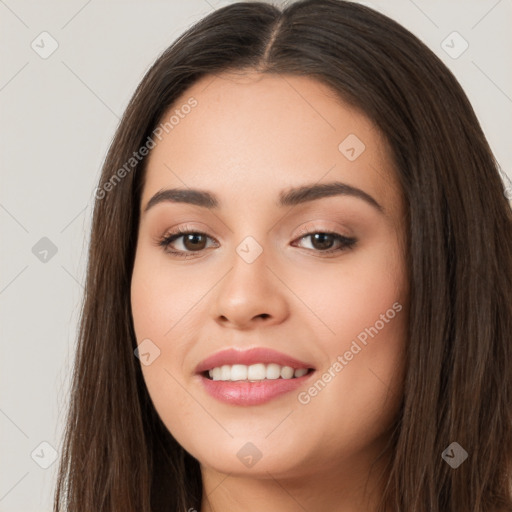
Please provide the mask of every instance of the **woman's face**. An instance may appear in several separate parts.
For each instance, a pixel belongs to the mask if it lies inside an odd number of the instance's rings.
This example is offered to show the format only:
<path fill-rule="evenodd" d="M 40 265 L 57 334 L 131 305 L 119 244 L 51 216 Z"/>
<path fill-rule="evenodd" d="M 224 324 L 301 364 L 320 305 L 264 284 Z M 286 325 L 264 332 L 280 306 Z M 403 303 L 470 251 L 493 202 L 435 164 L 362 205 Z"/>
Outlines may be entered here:
<path fill-rule="evenodd" d="M 186 91 L 162 120 L 169 123 L 152 137 L 156 145 L 149 154 L 141 203 L 141 215 L 131 289 L 133 319 L 144 378 L 156 410 L 175 439 L 201 463 L 203 471 L 251 475 L 300 476 L 327 471 L 332 475 L 362 471 L 383 446 L 401 399 L 407 312 L 406 269 L 401 239 L 404 235 L 404 207 L 386 144 L 376 127 L 362 114 L 337 99 L 329 88 L 308 77 L 225 73 L 216 77 L 206 76 Z M 186 235 L 175 232 L 179 229 L 196 234 Z"/>

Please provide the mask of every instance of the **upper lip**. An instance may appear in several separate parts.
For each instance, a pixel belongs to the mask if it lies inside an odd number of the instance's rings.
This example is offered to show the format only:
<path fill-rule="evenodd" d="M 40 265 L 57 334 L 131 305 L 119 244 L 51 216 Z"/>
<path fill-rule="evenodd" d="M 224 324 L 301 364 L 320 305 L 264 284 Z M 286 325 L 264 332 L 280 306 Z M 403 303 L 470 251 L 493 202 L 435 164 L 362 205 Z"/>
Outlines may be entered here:
<path fill-rule="evenodd" d="M 196 368 L 196 373 L 201 373 L 211 369 L 225 365 L 229 365 L 240 364 L 249 366 L 253 364 L 262 363 L 266 364 L 273 363 L 283 366 L 289 366 L 295 369 L 302 368 L 314 368 L 311 364 L 297 359 L 269 348 L 259 347 L 244 350 L 231 348 L 217 352 L 200 362 Z"/>

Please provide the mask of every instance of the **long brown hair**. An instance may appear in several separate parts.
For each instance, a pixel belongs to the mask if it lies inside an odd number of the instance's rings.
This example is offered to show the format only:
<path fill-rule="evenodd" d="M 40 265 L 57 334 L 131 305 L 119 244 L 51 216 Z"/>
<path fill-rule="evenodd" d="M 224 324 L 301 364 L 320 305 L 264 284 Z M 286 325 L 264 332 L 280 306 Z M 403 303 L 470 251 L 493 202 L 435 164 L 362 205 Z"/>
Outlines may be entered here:
<path fill-rule="evenodd" d="M 284 10 L 259 2 L 235 3 L 215 11 L 190 28 L 160 56 L 142 80 L 124 114 L 105 161 L 95 202 L 84 299 L 67 422 L 55 495 L 55 512 L 135 512 L 201 510 L 202 484 L 199 463 L 176 442 L 157 415 L 143 380 L 140 365 L 133 352 L 136 346 L 130 307 L 130 283 L 136 243 L 144 159 L 129 168 L 125 164 L 143 145 L 175 100 L 200 77 L 228 70 L 256 70 L 263 73 L 308 75 L 331 87 L 342 100 L 358 108 L 370 118 L 386 137 L 407 206 L 407 268 L 411 292 L 403 402 L 390 442 L 392 457 L 385 476 L 385 490 L 380 509 L 404 512 L 482 512 L 512 509 L 512 214 L 496 162 L 469 101 L 454 76 L 424 44 L 396 22 L 364 6 L 340 0 L 308 0 L 291 3 Z M 454 470 L 441 456 L 450 443 L 457 442 L 468 454 L 467 460 Z"/>

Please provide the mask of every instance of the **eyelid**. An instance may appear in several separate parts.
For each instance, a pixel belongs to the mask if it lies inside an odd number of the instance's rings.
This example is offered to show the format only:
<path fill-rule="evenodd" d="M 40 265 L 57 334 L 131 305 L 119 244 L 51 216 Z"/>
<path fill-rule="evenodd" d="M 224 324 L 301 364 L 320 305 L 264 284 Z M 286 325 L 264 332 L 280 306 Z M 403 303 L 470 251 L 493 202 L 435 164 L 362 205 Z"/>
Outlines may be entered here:
<path fill-rule="evenodd" d="M 310 222 L 304 225 L 299 228 L 299 234 L 292 237 L 295 239 L 298 237 L 309 235 L 313 233 L 335 233 L 340 235 L 346 238 L 354 238 L 354 233 L 348 232 L 349 230 L 339 225 L 336 227 L 329 228 L 327 227 L 322 227 L 315 223 L 315 221 L 308 221 Z"/>
<path fill-rule="evenodd" d="M 210 230 L 205 225 L 201 223 L 195 224 L 186 223 L 184 224 L 180 224 L 174 227 L 165 230 L 161 238 L 168 237 L 175 234 L 190 232 L 201 233 L 206 235 L 213 239 L 216 239 L 210 234 Z"/>

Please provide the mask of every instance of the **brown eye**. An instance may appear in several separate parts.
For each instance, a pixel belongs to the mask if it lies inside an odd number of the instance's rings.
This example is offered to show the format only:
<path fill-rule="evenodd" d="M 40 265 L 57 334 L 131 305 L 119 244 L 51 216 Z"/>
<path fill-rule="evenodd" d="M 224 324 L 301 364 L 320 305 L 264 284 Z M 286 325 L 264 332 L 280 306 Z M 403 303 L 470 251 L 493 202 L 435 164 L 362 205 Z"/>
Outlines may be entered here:
<path fill-rule="evenodd" d="M 197 233 L 190 233 L 185 235 L 181 235 L 183 238 L 183 244 L 186 249 L 191 251 L 200 250 L 205 248 L 206 238 L 203 234 Z"/>
<path fill-rule="evenodd" d="M 311 251 L 327 254 L 335 253 L 344 251 L 353 247 L 357 240 L 353 238 L 346 237 L 337 233 L 331 232 L 312 232 L 302 236 L 299 240 L 309 239 L 311 242 Z M 337 245 L 337 247 L 332 247 Z"/>
<path fill-rule="evenodd" d="M 312 243 L 315 249 L 326 250 L 331 248 L 335 242 L 335 238 L 332 234 L 324 233 L 314 233 L 316 234 L 310 235 Z"/>
<path fill-rule="evenodd" d="M 163 247 L 165 251 L 177 256 L 189 257 L 195 253 L 199 253 L 207 248 L 207 239 L 214 240 L 204 233 L 194 231 L 178 229 L 175 233 L 169 234 L 159 241 L 159 245 Z"/>

